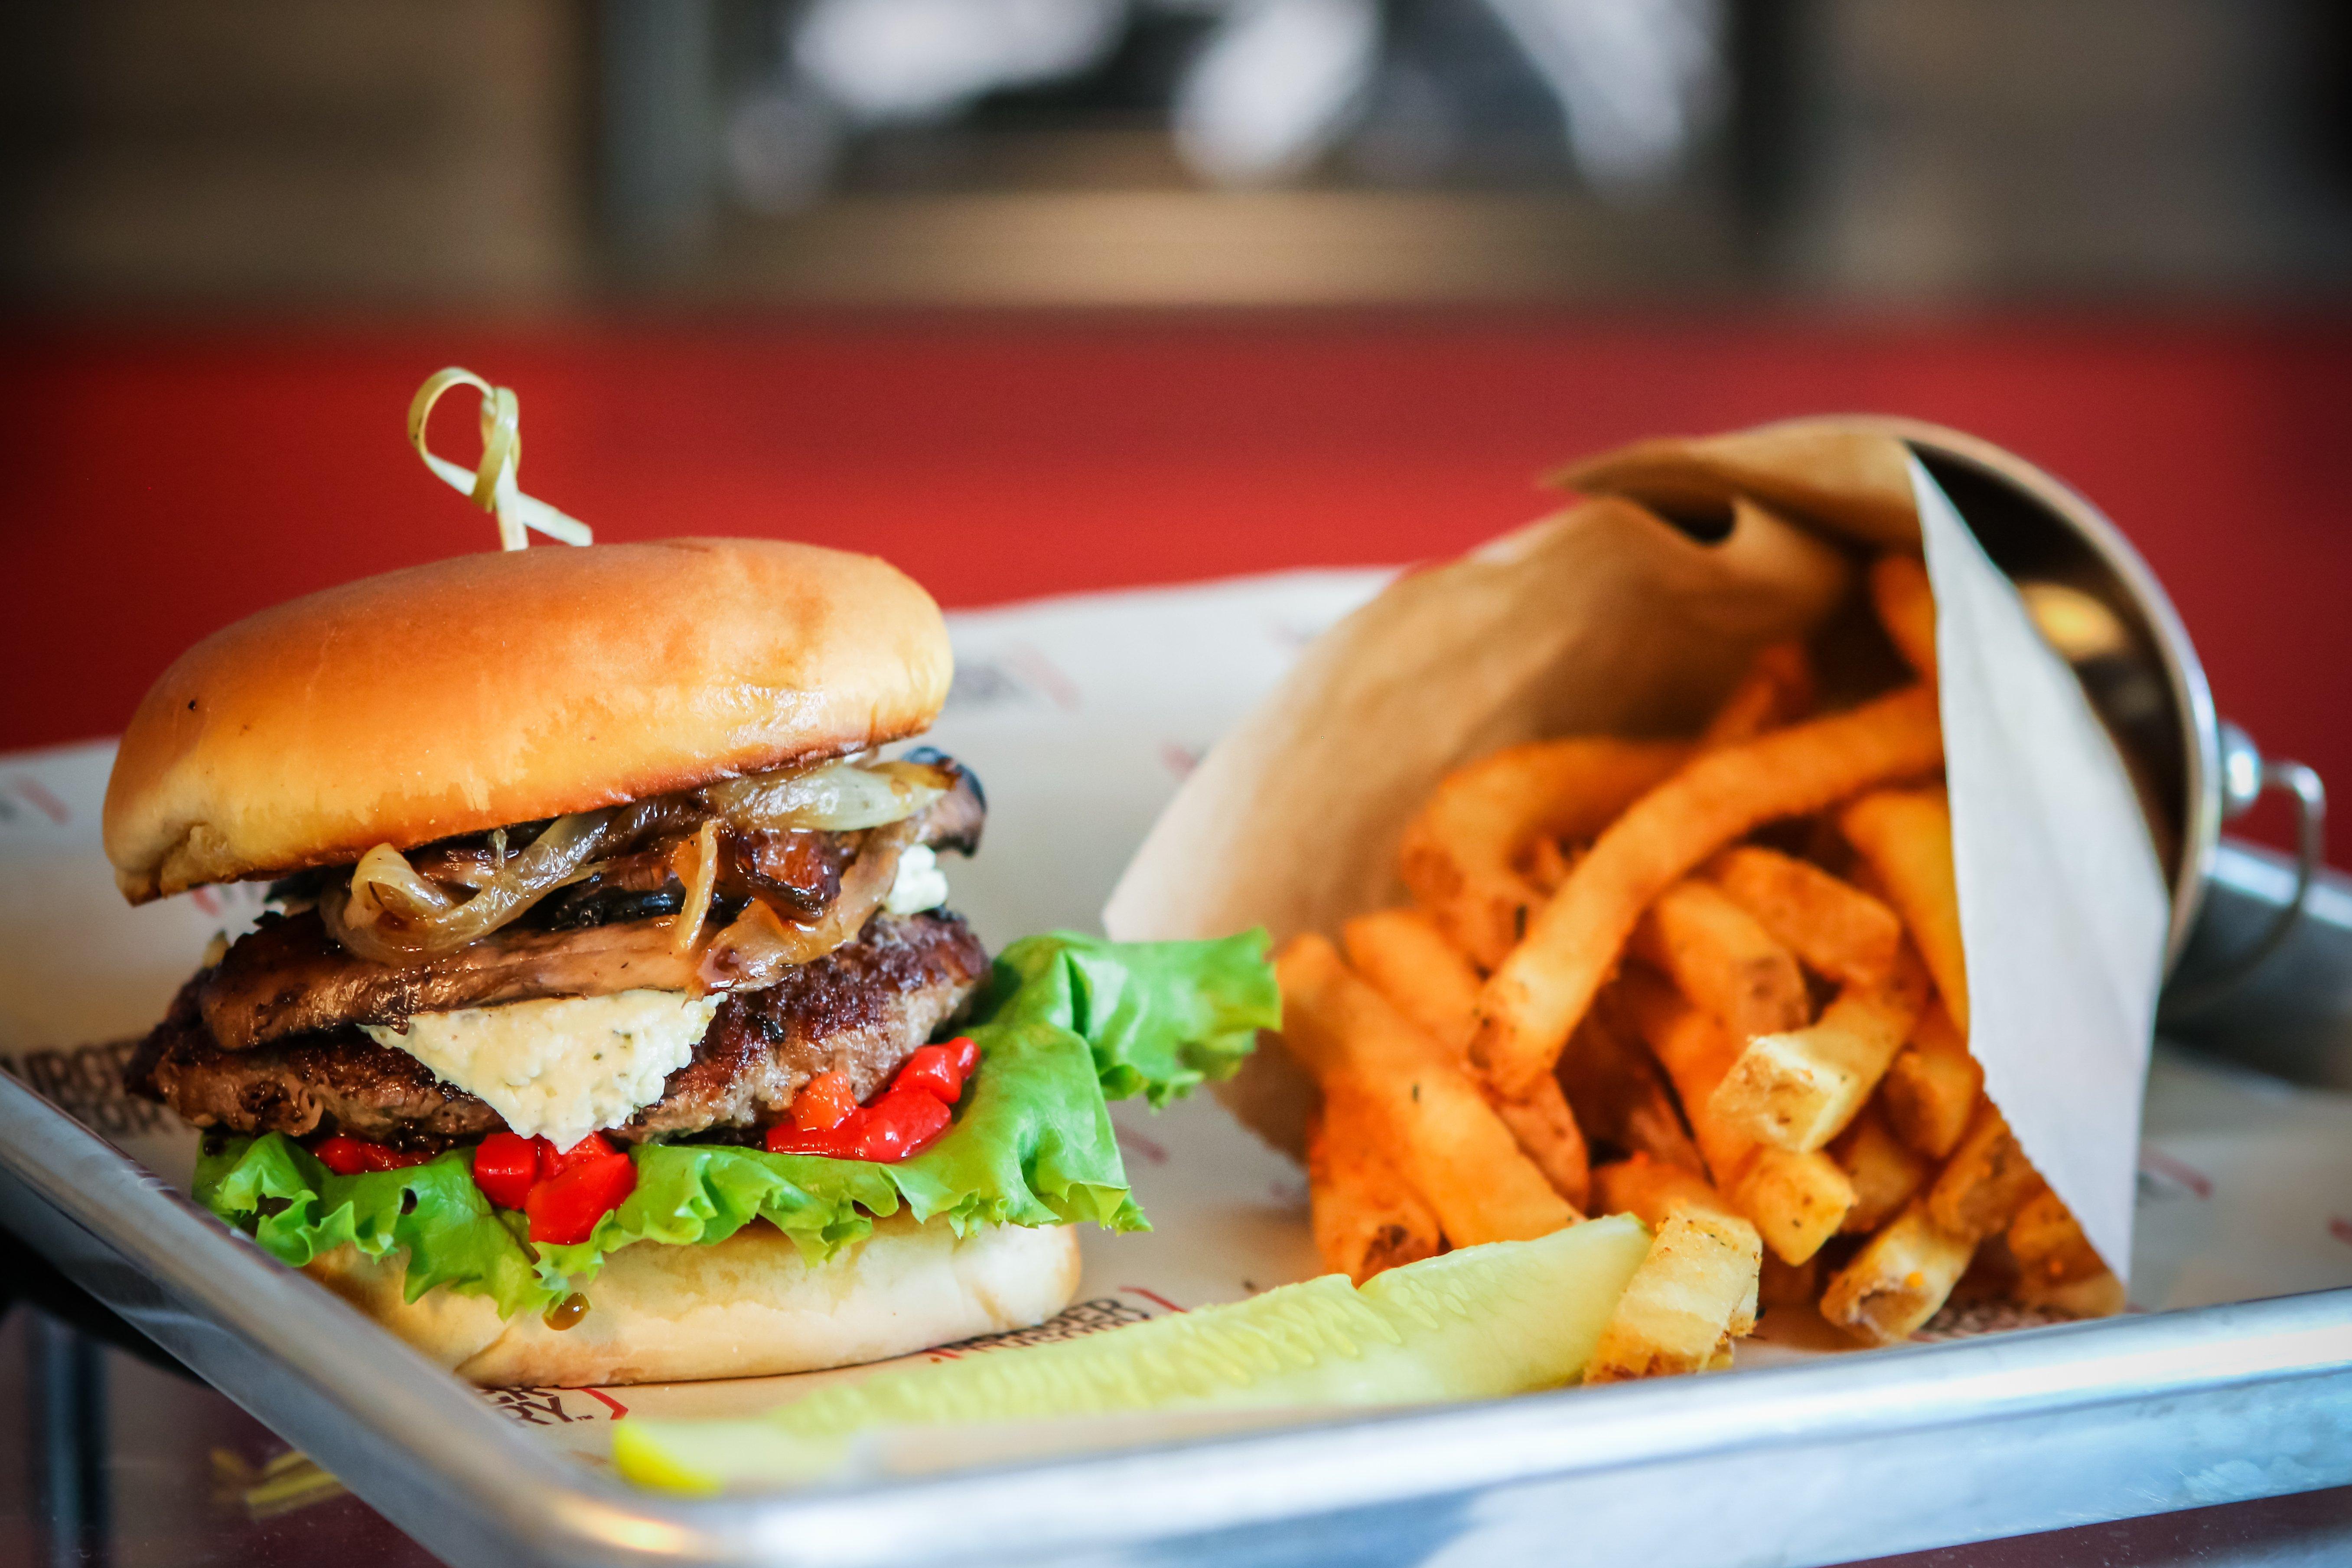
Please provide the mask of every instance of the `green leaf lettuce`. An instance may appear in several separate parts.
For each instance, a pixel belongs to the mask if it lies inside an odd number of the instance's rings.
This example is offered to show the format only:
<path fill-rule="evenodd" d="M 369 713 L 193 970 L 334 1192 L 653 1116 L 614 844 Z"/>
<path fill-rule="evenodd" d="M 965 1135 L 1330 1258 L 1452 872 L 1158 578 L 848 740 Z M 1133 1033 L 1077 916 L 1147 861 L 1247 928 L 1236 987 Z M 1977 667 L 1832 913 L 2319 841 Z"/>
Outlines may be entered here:
<path fill-rule="evenodd" d="M 635 1190 L 578 1246 L 527 1246 L 520 1216 L 495 1209 L 471 1180 L 470 1150 L 457 1149 L 407 1169 L 338 1176 L 283 1134 L 209 1142 L 194 1174 L 194 1195 L 279 1260 L 295 1268 L 347 1243 L 373 1258 L 406 1250 L 405 1294 L 412 1301 L 436 1286 L 492 1298 L 503 1315 L 543 1308 L 591 1279 L 609 1253 L 635 1243 L 715 1244 L 758 1217 L 778 1226 L 814 1260 L 870 1233 L 873 1219 L 906 1208 L 919 1221 L 940 1220 L 963 1235 L 978 1225 L 1094 1222 L 1119 1231 L 1147 1226 L 1130 1196 L 1106 1100 L 1141 1093 L 1154 1109 L 1236 1068 L 1260 1029 L 1278 1024 L 1279 1000 L 1262 931 L 1213 942 L 1121 944 L 1063 931 L 1021 940 L 999 957 L 965 1033 L 979 1044 L 982 1059 L 946 1135 L 921 1154 L 892 1165 L 707 1144 L 640 1145 Z"/>

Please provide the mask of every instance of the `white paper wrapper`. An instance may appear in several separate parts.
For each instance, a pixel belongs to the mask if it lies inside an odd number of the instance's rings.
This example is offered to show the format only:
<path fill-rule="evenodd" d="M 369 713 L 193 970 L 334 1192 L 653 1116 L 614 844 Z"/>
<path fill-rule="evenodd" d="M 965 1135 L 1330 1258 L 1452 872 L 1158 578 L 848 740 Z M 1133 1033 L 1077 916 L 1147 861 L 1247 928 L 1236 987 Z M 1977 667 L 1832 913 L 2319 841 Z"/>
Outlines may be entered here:
<path fill-rule="evenodd" d="M 2125 768 L 2069 669 L 2036 632 L 2019 595 L 1989 559 L 1924 468 L 1911 464 L 1927 562 L 1937 605 L 1938 697 L 1944 730 L 1973 1052 L 1985 1071 L 1987 1090 L 2046 1180 L 2066 1203 L 2102 1257 L 2128 1276 L 2140 1109 L 2170 909 L 2155 850 Z"/>
<path fill-rule="evenodd" d="M 1402 829 L 1444 773 L 1497 746 L 1542 735 L 1688 732 L 1759 645 L 1814 630 L 1848 593 L 1847 556 L 1773 514 L 1739 503 L 1727 539 L 1699 544 L 1633 503 L 1601 499 L 1393 586 L 1308 649 L 1285 683 L 1189 779 L 1122 879 L 1104 915 L 1111 935 L 1130 939 L 1215 935 L 1265 923 L 1279 941 L 1403 899 L 1394 868 Z M 1923 468 L 1906 458 L 1939 613 L 1940 689 L 1976 1056 L 2023 1146 L 2120 1274 L 2129 1268 L 2134 1146 L 2168 906 L 2155 854 L 2122 766 L 2072 674 L 2035 633 L 2015 590 L 1992 565 Z M 1268 1055 L 1232 1091 L 1232 1103 L 1278 1142 L 1288 1142 L 1304 1078 L 1282 1083 Z"/>
<path fill-rule="evenodd" d="M 992 801 L 988 842 L 976 862 L 947 861 L 955 898 L 992 947 L 1030 930 L 1091 924 L 1131 852 L 1203 752 L 1261 708 L 1316 637 L 1388 583 L 1388 572 L 1298 573 L 1189 588 L 1074 598 L 950 617 L 961 668 L 956 693 L 933 738 L 980 770 Z M 0 1060 L 167 1176 L 184 1178 L 194 1140 L 158 1109 L 121 1100 L 103 1043 L 142 1033 L 156 1020 L 215 931 L 249 920 L 257 889 L 216 889 L 131 910 L 119 899 L 99 847 L 97 817 L 112 747 L 95 744 L 0 759 Z M 2336 1212 L 2352 1188 L 2352 1100 L 2246 1078 L 2186 1058 L 2159 1058 L 2151 1082 L 2133 1300 L 2151 1310 L 2352 1284 L 2352 1212 Z M 1132 1102 L 1113 1108 L 1132 1183 L 1156 1229 L 1129 1237 L 1086 1231 L 1079 1302 L 1045 1333 L 1080 1333 L 1171 1310 L 1237 1298 L 1316 1272 L 1301 1177 L 1205 1097 L 1154 1116 Z M 607 1389 L 498 1390 L 482 1397 L 528 1429 L 594 1464 L 608 1452 L 610 1423 L 625 1413 L 738 1415 L 779 1404 L 853 1370 L 799 1377 Z M 1775 635 L 1763 622 L 1735 621 L 1724 635 L 1732 643 Z M 1739 1364 L 1764 1365 L 1790 1352 L 1759 1345 Z M 1693 677 L 1700 689 L 1721 678 L 1727 662 Z M 1704 710 L 1703 689 L 1678 720 Z"/>

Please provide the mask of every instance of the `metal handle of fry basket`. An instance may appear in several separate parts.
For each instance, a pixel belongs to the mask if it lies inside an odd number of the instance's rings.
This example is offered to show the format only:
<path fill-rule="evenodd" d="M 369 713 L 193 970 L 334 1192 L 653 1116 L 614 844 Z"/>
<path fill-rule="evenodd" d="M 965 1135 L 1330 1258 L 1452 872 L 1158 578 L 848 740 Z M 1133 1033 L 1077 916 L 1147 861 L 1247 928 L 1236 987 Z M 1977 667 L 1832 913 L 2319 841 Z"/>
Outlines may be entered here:
<path fill-rule="evenodd" d="M 2292 896 L 2258 939 L 2240 953 L 2189 982 L 2167 988 L 2161 1011 L 2168 1019 L 2195 1012 L 2226 996 L 2252 976 L 2291 938 L 2304 916 L 2315 879 L 2325 860 L 2326 788 L 2316 770 L 2298 762 L 2266 759 L 2244 730 L 2226 721 L 2220 724 L 2221 778 L 2224 820 L 2242 816 L 2264 794 L 2280 789 L 2294 796 L 2296 825 L 2295 883 Z"/>

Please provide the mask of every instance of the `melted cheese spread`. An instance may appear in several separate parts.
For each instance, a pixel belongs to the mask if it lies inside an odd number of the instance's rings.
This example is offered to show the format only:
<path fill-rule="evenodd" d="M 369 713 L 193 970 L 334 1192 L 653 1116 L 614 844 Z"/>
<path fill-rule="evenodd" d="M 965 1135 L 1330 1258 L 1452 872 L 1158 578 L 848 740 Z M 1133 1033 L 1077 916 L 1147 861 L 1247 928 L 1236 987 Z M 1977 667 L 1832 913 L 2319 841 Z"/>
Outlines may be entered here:
<path fill-rule="evenodd" d="M 373 1040 L 419 1058 L 445 1082 L 481 1098 L 520 1136 L 545 1136 L 560 1149 L 568 1149 L 591 1132 L 618 1125 L 661 1097 L 667 1076 L 688 1063 L 722 999 L 718 994 L 697 998 L 681 992 L 637 989 L 607 995 L 546 999 L 412 1016 L 400 1026 L 362 1026 Z"/>
<path fill-rule="evenodd" d="M 938 907 L 948 898 L 949 887 L 944 874 L 938 866 L 935 852 L 928 846 L 915 845 L 904 850 L 898 864 L 894 882 L 884 901 L 884 909 L 892 915 L 902 916 Z"/>

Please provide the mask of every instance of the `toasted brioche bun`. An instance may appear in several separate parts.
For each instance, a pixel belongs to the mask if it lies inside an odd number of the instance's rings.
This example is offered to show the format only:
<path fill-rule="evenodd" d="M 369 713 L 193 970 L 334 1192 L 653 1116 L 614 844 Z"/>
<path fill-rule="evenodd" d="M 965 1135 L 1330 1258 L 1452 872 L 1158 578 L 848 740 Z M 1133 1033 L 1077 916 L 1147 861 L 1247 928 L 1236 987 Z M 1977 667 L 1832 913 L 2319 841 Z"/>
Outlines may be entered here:
<path fill-rule="evenodd" d="M 1072 1227 L 985 1226 L 960 1240 L 942 1222 L 919 1226 L 903 1214 L 877 1223 L 873 1236 L 811 1266 L 782 1231 L 758 1221 L 713 1246 L 637 1244 L 614 1253 L 584 1292 L 591 1309 L 572 1328 L 556 1331 L 534 1313 L 502 1321 L 488 1300 L 436 1288 L 412 1304 L 403 1300 L 404 1253 L 372 1261 L 347 1245 L 315 1259 L 305 1270 L 448 1371 L 483 1386 L 589 1386 L 780 1374 L 879 1361 L 974 1336 L 1035 1325 L 1070 1303 L 1079 1278 L 1078 1246 Z"/>
<path fill-rule="evenodd" d="M 879 559 L 797 543 L 688 538 L 656 542 L 487 552 L 411 568 L 301 597 L 226 626 L 183 655 L 147 694 L 124 733 L 104 805 L 104 842 L 124 894 L 135 903 L 196 886 L 352 861 L 380 842 L 405 848 L 448 836 L 594 808 L 808 759 L 845 753 L 920 731 L 939 712 L 951 677 L 951 655 L 939 607 L 917 584 Z"/>

